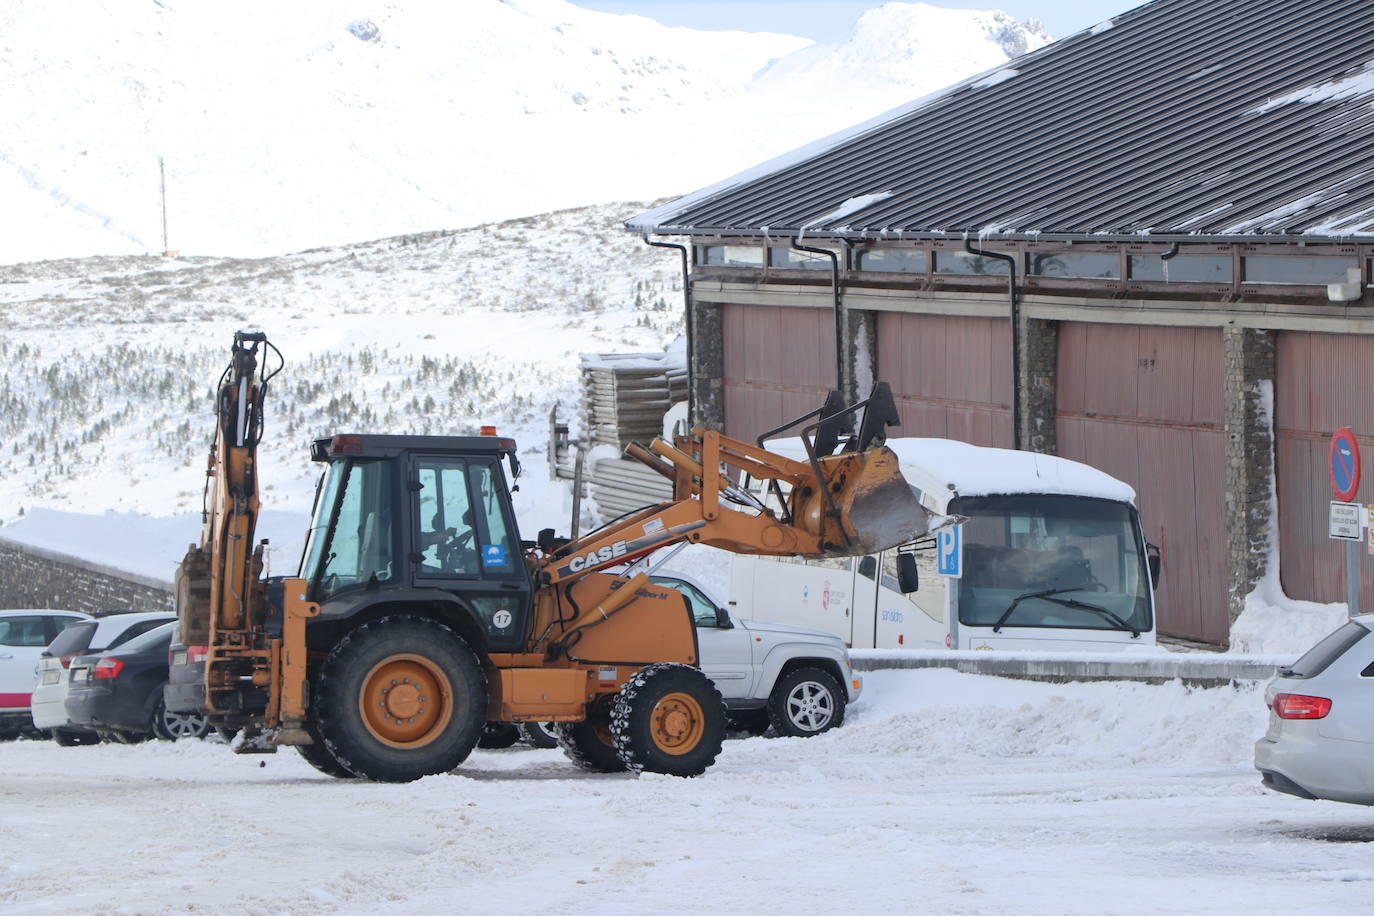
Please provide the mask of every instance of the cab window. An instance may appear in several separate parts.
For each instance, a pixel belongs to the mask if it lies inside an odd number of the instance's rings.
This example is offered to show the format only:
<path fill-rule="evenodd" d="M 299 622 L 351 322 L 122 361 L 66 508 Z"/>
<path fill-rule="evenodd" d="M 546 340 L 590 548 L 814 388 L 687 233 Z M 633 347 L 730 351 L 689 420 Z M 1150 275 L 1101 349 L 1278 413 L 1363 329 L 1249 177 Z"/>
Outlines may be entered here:
<path fill-rule="evenodd" d="M 419 529 L 416 533 L 416 549 L 421 557 L 416 575 L 432 577 L 476 577 L 480 572 L 475 521 L 468 486 L 468 464 L 460 459 L 421 459 L 417 465 L 418 484 L 416 522 Z"/>

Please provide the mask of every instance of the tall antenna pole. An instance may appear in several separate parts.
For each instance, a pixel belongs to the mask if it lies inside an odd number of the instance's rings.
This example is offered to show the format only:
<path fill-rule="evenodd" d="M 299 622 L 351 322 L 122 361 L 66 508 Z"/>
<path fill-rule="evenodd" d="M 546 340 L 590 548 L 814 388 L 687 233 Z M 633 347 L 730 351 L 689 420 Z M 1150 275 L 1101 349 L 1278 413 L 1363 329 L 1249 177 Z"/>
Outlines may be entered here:
<path fill-rule="evenodd" d="M 161 203 L 163 251 L 164 255 L 169 251 L 167 227 L 167 215 L 166 192 L 165 169 L 163 157 L 159 155 L 159 162 L 161 193 Z"/>

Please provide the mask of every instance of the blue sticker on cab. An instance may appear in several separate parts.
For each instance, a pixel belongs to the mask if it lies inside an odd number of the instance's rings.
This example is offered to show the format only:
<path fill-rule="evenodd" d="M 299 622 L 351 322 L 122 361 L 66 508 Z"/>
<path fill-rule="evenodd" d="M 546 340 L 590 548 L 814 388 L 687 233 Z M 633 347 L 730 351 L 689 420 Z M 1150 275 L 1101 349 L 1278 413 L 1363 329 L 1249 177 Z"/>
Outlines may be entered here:
<path fill-rule="evenodd" d="M 501 545 L 493 544 L 484 546 L 482 556 L 484 566 L 502 566 L 507 565 L 506 548 Z"/>

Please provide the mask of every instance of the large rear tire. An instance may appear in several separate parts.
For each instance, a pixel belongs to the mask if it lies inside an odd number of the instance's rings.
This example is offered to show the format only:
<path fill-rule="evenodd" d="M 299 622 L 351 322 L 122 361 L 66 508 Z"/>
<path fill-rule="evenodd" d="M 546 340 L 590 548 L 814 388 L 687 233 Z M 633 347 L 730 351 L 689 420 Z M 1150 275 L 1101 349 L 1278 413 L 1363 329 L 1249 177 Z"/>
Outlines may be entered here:
<path fill-rule="evenodd" d="M 487 684 L 479 662 L 469 645 L 447 626 L 425 618 L 393 615 L 362 625 L 338 642 L 323 664 L 315 704 L 315 728 L 336 765 L 354 775 L 376 781 L 405 782 L 454 769 L 470 755 L 486 722 Z"/>
<path fill-rule="evenodd" d="M 605 705 L 599 703 L 590 710 L 586 719 L 580 722 L 558 723 L 554 728 L 559 745 L 570 760 L 582 769 L 592 772 L 607 773 L 624 771 L 628 768 L 617 752 L 610 724 L 610 709 Z"/>
<path fill-rule="evenodd" d="M 699 776 L 713 764 L 722 747 L 726 725 L 726 712 L 721 695 L 711 680 L 699 670 L 686 665 L 671 663 L 651 665 L 641 670 L 622 687 L 611 720 L 611 728 L 618 753 L 630 769 L 684 777 Z"/>

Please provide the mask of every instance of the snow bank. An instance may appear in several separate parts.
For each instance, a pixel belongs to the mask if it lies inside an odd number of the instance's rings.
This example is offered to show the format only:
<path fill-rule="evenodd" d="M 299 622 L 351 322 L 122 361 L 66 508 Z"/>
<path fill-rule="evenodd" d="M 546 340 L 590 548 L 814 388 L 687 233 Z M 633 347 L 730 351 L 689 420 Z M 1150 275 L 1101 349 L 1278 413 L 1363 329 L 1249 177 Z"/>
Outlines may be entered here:
<path fill-rule="evenodd" d="M 1148 766 L 1242 764 L 1249 760 L 1254 739 L 1264 732 L 1263 683 L 1213 689 L 1191 688 L 1175 682 L 1155 686 L 1126 682 L 1051 684 L 971 675 L 940 669 L 919 672 L 883 671 L 865 673 L 865 691 L 841 739 L 847 751 L 886 754 L 916 762 L 933 756 L 991 758 L 1026 757 L 1055 758 L 1074 766 L 1110 762 L 1123 766 Z"/>

